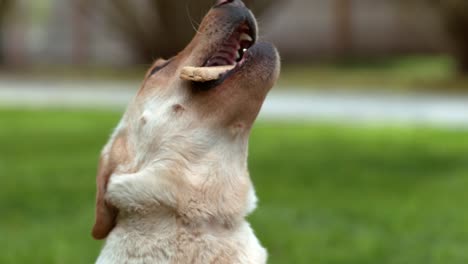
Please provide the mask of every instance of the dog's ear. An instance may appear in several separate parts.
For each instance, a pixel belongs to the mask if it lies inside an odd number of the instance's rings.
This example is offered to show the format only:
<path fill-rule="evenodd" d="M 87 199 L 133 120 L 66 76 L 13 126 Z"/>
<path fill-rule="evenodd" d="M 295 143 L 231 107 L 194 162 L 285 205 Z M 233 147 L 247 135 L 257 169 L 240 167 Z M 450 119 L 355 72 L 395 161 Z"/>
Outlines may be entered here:
<path fill-rule="evenodd" d="M 102 155 L 100 159 L 99 164 L 96 181 L 97 185 L 96 204 L 96 217 L 94 226 L 92 232 L 92 236 L 96 239 L 102 239 L 106 238 L 110 231 L 114 228 L 115 224 L 116 217 L 118 213 L 116 208 L 109 204 L 105 200 L 105 195 L 109 179 L 115 167 L 110 164 L 112 162 L 107 155 Z"/>
<path fill-rule="evenodd" d="M 161 68 L 168 63 L 168 60 L 167 60 L 160 58 L 156 60 L 149 69 L 146 74 L 146 77 L 149 77 L 155 73 Z"/>
<path fill-rule="evenodd" d="M 96 181 L 97 185 L 96 204 L 96 220 L 92 232 L 92 236 L 96 239 L 104 239 L 109 234 L 116 224 L 116 218 L 118 214 L 118 209 L 105 200 L 105 197 L 109 180 L 111 176 L 115 171 L 118 165 L 121 165 L 130 162 L 130 156 L 129 149 L 127 145 L 127 138 L 125 130 L 121 130 L 114 135 L 109 143 L 105 148 L 100 158 Z"/>

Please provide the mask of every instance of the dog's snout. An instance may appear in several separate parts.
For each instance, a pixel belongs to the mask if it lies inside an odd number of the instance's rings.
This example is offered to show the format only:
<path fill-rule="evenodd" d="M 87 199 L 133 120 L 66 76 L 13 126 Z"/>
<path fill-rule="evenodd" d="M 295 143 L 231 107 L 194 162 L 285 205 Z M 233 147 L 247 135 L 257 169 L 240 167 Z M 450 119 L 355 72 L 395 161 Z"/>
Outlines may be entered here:
<path fill-rule="evenodd" d="M 215 8 L 223 5 L 230 5 L 243 7 L 246 5 L 240 0 L 216 0 Z"/>

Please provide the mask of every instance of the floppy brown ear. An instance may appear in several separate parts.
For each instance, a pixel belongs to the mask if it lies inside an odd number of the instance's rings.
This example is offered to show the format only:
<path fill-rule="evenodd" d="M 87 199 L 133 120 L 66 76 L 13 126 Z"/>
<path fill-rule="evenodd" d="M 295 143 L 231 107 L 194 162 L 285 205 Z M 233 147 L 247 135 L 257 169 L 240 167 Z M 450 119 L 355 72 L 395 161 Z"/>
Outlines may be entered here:
<path fill-rule="evenodd" d="M 98 173 L 96 181 L 97 185 L 96 206 L 96 217 L 94 226 L 92 232 L 92 236 L 96 239 L 102 239 L 106 238 L 115 225 L 116 219 L 118 212 L 116 208 L 109 204 L 105 200 L 105 195 L 107 187 L 108 182 L 113 170 L 112 166 L 109 165 L 110 161 L 101 156 L 99 163 Z"/>

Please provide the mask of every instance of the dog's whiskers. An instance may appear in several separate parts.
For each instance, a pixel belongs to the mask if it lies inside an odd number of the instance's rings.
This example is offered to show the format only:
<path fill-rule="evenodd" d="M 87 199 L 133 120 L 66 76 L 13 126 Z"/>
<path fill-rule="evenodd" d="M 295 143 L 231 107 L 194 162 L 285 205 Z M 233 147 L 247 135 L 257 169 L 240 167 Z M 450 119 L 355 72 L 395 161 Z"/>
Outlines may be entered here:
<path fill-rule="evenodd" d="M 188 16 L 190 23 L 192 27 L 197 34 L 201 34 L 201 33 L 198 29 L 200 23 L 196 22 L 192 17 L 190 13 L 190 11 L 189 7 L 190 1 L 188 1 L 185 6 L 187 16 Z"/>

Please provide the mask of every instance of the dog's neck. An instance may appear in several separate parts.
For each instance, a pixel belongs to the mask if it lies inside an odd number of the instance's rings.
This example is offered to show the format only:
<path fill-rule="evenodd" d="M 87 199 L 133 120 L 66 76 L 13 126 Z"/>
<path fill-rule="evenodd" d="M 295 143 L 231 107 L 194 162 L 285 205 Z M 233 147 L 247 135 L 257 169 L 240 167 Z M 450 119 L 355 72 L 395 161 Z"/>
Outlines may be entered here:
<path fill-rule="evenodd" d="M 165 181 L 172 181 L 170 186 L 178 188 L 175 196 L 168 192 L 167 197 L 147 199 L 143 205 L 126 202 L 126 204 L 119 203 L 121 197 L 110 197 L 120 206 L 127 210 L 121 210 L 119 217 L 118 224 L 132 224 L 136 226 L 144 226 L 150 229 L 155 228 L 172 216 L 178 224 L 200 228 L 206 225 L 213 227 L 218 226 L 222 228 L 236 225 L 236 223 L 243 221 L 244 217 L 254 209 L 256 204 L 256 199 L 247 168 L 247 152 L 248 140 L 245 136 L 218 137 L 188 136 L 180 137 L 176 135 L 168 140 L 157 142 L 157 146 L 145 146 L 147 151 L 136 151 L 141 156 L 135 156 L 133 161 L 121 167 L 122 171 L 147 171 L 143 177 L 146 182 L 152 179 L 168 178 Z M 140 195 L 144 193 L 159 195 L 155 192 L 165 192 L 164 187 L 161 191 L 151 183 L 146 185 L 142 185 L 133 190 Z M 131 140 L 135 145 L 129 148 L 138 148 L 140 143 Z M 109 194 L 117 196 L 121 195 L 122 191 Z M 137 186 L 133 183 L 125 183 L 130 186 Z M 148 224 L 155 224 L 154 228 Z M 123 179 L 131 177 L 122 176 Z"/>

